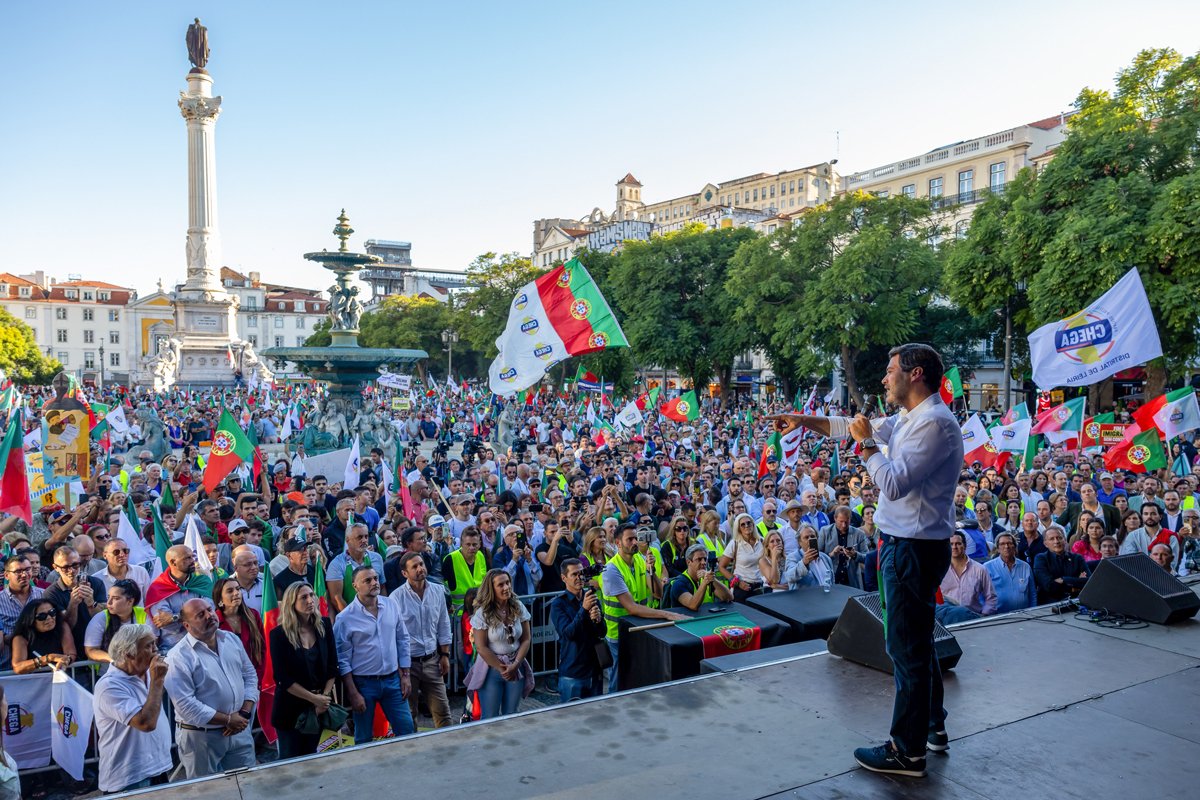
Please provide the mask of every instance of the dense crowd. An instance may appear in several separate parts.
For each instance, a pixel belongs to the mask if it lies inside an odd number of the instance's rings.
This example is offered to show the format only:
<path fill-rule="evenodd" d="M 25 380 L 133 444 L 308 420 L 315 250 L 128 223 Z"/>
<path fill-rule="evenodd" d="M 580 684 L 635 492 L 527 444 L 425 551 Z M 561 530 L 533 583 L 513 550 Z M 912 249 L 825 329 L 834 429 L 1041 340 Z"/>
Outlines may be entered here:
<path fill-rule="evenodd" d="M 297 396 L 214 391 L 173 393 L 150 399 L 168 431 L 171 451 L 159 460 L 143 447 L 137 424 L 92 448 L 93 475 L 72 507 L 47 501 L 28 524 L 11 514 L 1 519 L 6 586 L 0 593 L 3 668 L 23 674 L 87 659 L 106 665 L 94 689 L 100 789 L 109 791 L 146 785 L 173 772 L 190 778 L 254 764 L 264 748 L 254 720 L 276 736 L 283 759 L 315 752 L 324 732 L 350 727 L 357 744 L 386 731 L 411 734 L 423 708 L 438 726 L 514 713 L 532 690 L 530 594 L 549 595 L 547 616 L 558 637 L 558 671 L 551 683 L 564 703 L 617 687 L 618 623 L 626 615 L 669 620 L 709 602 L 801 587 L 840 584 L 875 591 L 878 537 L 873 518 L 878 493 L 852 444 L 810 434 L 786 464 L 766 444 L 784 404 L 705 405 L 700 417 L 682 424 L 651 414 L 644 424 L 620 432 L 589 422 L 594 401 L 544 395 L 507 411 L 517 427 L 495 442 L 497 406 L 451 392 L 414 400 L 410 411 L 392 412 L 388 397 L 367 397 L 392 419 L 401 443 L 391 457 L 378 447 L 364 455 L 355 487 L 343 488 L 343 475 L 306 474 L 293 442 L 258 474 L 246 462 L 209 492 L 201 488 L 206 452 L 222 408 L 242 408 L 242 421 L 264 445 L 278 440 Z M 964 464 L 955 499 L 957 526 L 936 615 L 946 624 L 1076 597 L 1099 561 L 1124 552 L 1148 552 L 1164 569 L 1181 575 L 1200 570 L 1199 467 L 1150 474 L 1108 473 L 1099 454 L 1045 447 L 1026 465 Z M 156 521 L 171 540 L 152 560 L 135 560 L 157 544 Z M 203 554 L 184 543 L 192 524 L 199 531 Z M 450 446 L 427 451 L 403 444 L 427 439 Z M 456 714 L 450 701 L 465 691 L 468 710 Z M 278 624 L 264 630 L 264 614 L 277 608 Z M 1191 442 L 1180 442 L 1187 464 L 1196 460 Z M 29 395 L 34 409 L 49 392 Z"/>

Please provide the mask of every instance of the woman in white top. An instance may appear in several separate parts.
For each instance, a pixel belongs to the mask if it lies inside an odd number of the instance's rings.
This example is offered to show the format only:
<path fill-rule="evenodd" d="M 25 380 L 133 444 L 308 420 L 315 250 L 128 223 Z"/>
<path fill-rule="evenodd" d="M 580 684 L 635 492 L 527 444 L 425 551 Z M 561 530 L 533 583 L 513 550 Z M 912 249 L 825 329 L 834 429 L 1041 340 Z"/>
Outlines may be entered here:
<path fill-rule="evenodd" d="M 467 681 L 467 689 L 478 691 L 482 719 L 515 713 L 522 699 L 532 688 L 532 671 L 525 659 L 531 643 L 530 613 L 512 592 L 511 578 L 503 569 L 492 569 L 486 575 L 476 597 L 476 609 L 471 619 L 472 637 L 477 657 Z"/>
<path fill-rule="evenodd" d="M 735 533 L 718 562 L 719 570 L 731 583 L 734 599 L 739 602 L 761 591 L 764 581 L 759 562 L 764 553 L 763 543 L 751 516 L 745 513 L 741 513 L 733 518 L 731 526 Z"/>

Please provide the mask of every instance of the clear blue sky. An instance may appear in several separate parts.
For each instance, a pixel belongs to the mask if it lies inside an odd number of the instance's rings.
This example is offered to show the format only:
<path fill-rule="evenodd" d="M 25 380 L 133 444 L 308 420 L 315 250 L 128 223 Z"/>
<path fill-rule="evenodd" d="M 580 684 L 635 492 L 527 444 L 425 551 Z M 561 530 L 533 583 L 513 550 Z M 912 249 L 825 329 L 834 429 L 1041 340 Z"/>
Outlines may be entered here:
<path fill-rule="evenodd" d="M 80 273 L 149 291 L 161 275 L 168 285 L 183 278 L 186 217 L 186 137 L 176 101 L 188 69 L 183 34 L 195 15 L 209 28 L 214 89 L 225 98 L 217 130 L 220 215 L 225 261 L 235 269 L 262 271 L 265 280 L 324 288 L 329 278 L 299 255 L 334 243 L 329 230 L 343 205 L 363 238 L 408 239 L 419 267 L 460 269 L 485 250 L 529 252 L 533 218 L 612 209 L 615 181 L 630 170 L 644 183 L 649 201 L 696 191 L 703 183 L 815 163 L 835 156 L 835 131 L 840 131 L 839 170 L 852 172 L 1067 110 L 1081 87 L 1109 88 L 1113 75 L 1144 47 L 1169 46 L 1190 54 L 1200 48 L 1200 4 L 1193 2 L 813 2 L 562 3 L 240 2 L 148 0 L 141 2 L 5 3 L 0 13 L 0 272 Z"/>

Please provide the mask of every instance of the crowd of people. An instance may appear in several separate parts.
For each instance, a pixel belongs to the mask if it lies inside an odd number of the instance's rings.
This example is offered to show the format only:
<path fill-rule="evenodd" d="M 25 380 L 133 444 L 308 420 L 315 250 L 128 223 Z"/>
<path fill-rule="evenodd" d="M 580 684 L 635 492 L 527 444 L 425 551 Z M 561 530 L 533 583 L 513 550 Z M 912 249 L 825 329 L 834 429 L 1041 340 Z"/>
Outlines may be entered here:
<path fill-rule="evenodd" d="M 683 424 L 652 415 L 637 428 L 600 437 L 575 397 L 542 396 L 518 408 L 510 442 L 492 441 L 495 405 L 448 393 L 421 400 L 394 421 L 402 441 L 479 437 L 481 444 L 466 456 L 403 447 L 401 465 L 376 448 L 364 456 L 356 487 L 344 489 L 341 475 L 304 474 L 303 461 L 284 451 L 257 475 L 245 463 L 208 492 L 202 488 L 205 452 L 222 407 L 245 407 L 244 421 L 264 444 L 279 436 L 288 405 L 251 392 L 174 392 L 154 400 L 170 431 L 171 452 L 157 460 L 135 437 L 94 447 L 92 477 L 70 507 L 47 501 L 28 524 L 11 514 L 0 520 L 6 555 L 0 605 L 4 668 L 22 674 L 88 660 L 104 665 L 94 690 L 100 789 L 110 791 L 145 786 L 172 773 L 190 778 L 254 764 L 264 753 L 256 718 L 275 731 L 279 758 L 314 753 L 324 731 L 352 727 L 355 744 L 368 741 L 388 727 L 396 736 L 411 733 L 425 710 L 436 727 L 513 713 L 533 689 L 531 595 L 545 595 L 544 618 L 557 635 L 557 670 L 550 684 L 564 703 L 616 688 L 621 617 L 680 620 L 706 602 L 736 600 L 767 592 L 841 584 L 874 592 L 878 582 L 877 491 L 851 441 L 809 434 L 792 462 L 782 465 L 764 445 L 784 404 L 705 405 L 700 418 Z M 1174 575 L 1200 571 L 1199 472 L 1109 473 L 1099 455 L 1051 447 L 1003 470 L 964 463 L 955 497 L 956 526 L 936 616 L 946 624 L 1073 598 L 1103 558 L 1143 551 Z M 156 516 L 173 541 L 154 560 L 131 564 L 131 555 L 154 547 Z M 190 522 L 200 531 L 204 554 L 184 543 Z M 461 691 L 467 699 L 461 717 L 450 704 Z M 265 612 L 277 613 L 277 625 L 264 629 Z M 380 413 L 392 414 L 386 397 L 379 396 Z"/>

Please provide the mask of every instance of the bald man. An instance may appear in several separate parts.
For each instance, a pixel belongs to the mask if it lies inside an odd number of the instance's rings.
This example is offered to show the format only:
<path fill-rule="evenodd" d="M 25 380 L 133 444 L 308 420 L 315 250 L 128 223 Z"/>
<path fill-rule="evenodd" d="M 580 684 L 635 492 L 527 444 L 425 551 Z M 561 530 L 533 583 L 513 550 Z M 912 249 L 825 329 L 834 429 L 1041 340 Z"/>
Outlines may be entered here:
<path fill-rule="evenodd" d="M 166 553 L 168 567 L 152 581 L 144 601 L 144 607 L 148 609 L 155 625 L 161 630 L 160 649 L 166 653 L 187 635 L 181 617 L 184 604 L 195 598 L 213 607 L 211 596 L 212 584 L 211 580 L 197 574 L 194 554 L 188 546 L 176 545 L 169 548 Z"/>

